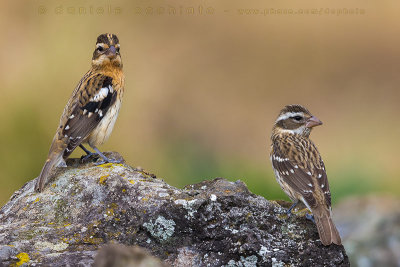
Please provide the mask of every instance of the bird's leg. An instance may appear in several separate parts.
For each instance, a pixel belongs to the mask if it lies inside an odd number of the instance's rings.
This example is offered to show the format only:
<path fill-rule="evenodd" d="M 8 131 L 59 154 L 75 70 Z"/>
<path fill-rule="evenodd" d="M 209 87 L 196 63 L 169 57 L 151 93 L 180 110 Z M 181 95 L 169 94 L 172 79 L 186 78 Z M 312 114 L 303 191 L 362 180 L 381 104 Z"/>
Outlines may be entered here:
<path fill-rule="evenodd" d="M 305 217 L 310 220 L 314 223 L 315 223 L 315 220 L 313 215 L 308 213 L 306 213 Z"/>
<path fill-rule="evenodd" d="M 297 200 L 296 200 L 287 211 L 287 215 L 290 216 L 291 214 L 292 209 L 297 205 L 299 201 Z"/>
<path fill-rule="evenodd" d="M 96 152 L 103 160 L 99 162 L 96 162 L 96 165 L 100 165 L 106 163 L 120 163 L 123 161 L 121 160 L 111 159 L 106 157 L 97 147 L 93 146 L 91 146 Z"/>
<path fill-rule="evenodd" d="M 93 155 L 97 155 L 97 153 L 93 153 L 87 149 L 81 144 L 79 146 L 87 155 L 82 158 L 81 159 L 82 162 L 86 161 L 89 158 Z"/>
<path fill-rule="evenodd" d="M 81 144 L 79 146 L 83 151 L 84 149 L 84 152 L 88 155 L 90 155 L 95 154 L 91 152 L 87 149 Z"/>

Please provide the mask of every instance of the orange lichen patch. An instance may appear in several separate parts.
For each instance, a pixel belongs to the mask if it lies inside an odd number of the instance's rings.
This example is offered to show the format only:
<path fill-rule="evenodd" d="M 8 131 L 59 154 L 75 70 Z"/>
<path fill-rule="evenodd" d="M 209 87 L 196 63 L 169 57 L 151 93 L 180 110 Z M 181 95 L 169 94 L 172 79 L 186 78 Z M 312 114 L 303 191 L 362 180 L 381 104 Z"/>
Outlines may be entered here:
<path fill-rule="evenodd" d="M 114 232 L 116 233 L 112 232 L 108 232 L 110 233 L 107 233 L 107 237 L 111 239 L 115 239 L 119 237 L 121 234 L 121 232 Z"/>
<path fill-rule="evenodd" d="M 122 189 L 122 192 L 125 193 L 126 191 L 126 189 Z"/>
<path fill-rule="evenodd" d="M 112 203 L 109 208 L 106 209 L 106 215 L 109 216 L 114 216 L 114 210 L 118 208 L 118 205 L 116 203 Z"/>
<path fill-rule="evenodd" d="M 298 216 L 302 216 L 300 217 L 307 215 L 305 214 L 310 213 L 309 209 L 307 208 L 302 209 L 297 211 L 298 210 L 292 210 L 292 213 Z"/>
<path fill-rule="evenodd" d="M 99 179 L 99 184 L 104 185 L 105 185 L 105 183 L 107 179 L 109 176 L 110 175 L 103 175 L 105 176 L 101 176 Z"/>
<path fill-rule="evenodd" d="M 104 242 L 102 238 L 98 238 L 91 236 L 89 237 L 82 238 L 84 239 L 82 241 L 87 244 L 100 244 Z"/>
<path fill-rule="evenodd" d="M 98 167 L 107 168 L 111 168 L 113 165 L 113 163 L 103 163 L 105 164 L 98 165 Z"/>
<path fill-rule="evenodd" d="M 30 260 L 30 258 L 28 254 L 26 253 L 20 252 L 22 253 L 17 254 L 16 257 L 20 260 L 14 264 L 16 265 L 10 265 L 13 266 L 22 266 L 24 264 L 29 262 Z"/>
<path fill-rule="evenodd" d="M 133 180 L 128 180 L 131 184 L 135 184 L 135 181 Z"/>
<path fill-rule="evenodd" d="M 252 213 L 247 213 L 246 216 L 246 220 L 250 220 L 249 219 L 252 215 Z"/>
<path fill-rule="evenodd" d="M 106 211 L 106 215 L 109 216 L 114 216 L 114 209 L 110 208 L 109 207 Z"/>
<path fill-rule="evenodd" d="M 40 197 L 38 197 L 32 202 L 34 203 L 38 202 L 40 199 Z"/>
<path fill-rule="evenodd" d="M 54 188 L 56 187 L 56 184 L 54 184 L 50 185 Z"/>
<path fill-rule="evenodd" d="M 99 165 L 96 167 L 108 168 L 112 168 L 116 166 L 119 166 L 124 167 L 124 165 L 122 164 L 110 163 L 106 163 L 104 164 Z"/>
<path fill-rule="evenodd" d="M 280 214 L 276 216 L 280 219 L 287 219 L 288 217 L 288 215 L 286 214 L 282 214 L 284 215 Z"/>

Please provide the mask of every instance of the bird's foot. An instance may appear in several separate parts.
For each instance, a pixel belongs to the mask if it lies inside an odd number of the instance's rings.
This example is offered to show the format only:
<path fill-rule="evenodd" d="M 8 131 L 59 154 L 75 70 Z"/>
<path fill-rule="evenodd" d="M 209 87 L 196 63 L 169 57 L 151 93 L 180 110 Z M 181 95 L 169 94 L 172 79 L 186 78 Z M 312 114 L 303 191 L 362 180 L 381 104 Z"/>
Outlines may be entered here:
<path fill-rule="evenodd" d="M 81 159 L 81 163 L 85 163 L 87 161 L 91 158 L 93 157 L 94 158 L 98 158 L 99 154 L 98 153 L 94 153 L 85 148 L 81 143 L 79 146 L 87 155 L 86 156 L 82 156 Z"/>
<path fill-rule="evenodd" d="M 308 213 L 305 214 L 306 219 L 311 220 L 314 224 L 315 222 L 315 220 L 313 215 Z"/>
<path fill-rule="evenodd" d="M 123 160 L 111 159 L 107 157 L 99 150 L 95 147 L 93 146 L 92 148 L 98 153 L 96 154 L 102 158 L 102 160 L 96 162 L 95 165 L 99 165 L 107 163 L 114 163 L 119 164 L 117 163 L 122 163 Z"/>
<path fill-rule="evenodd" d="M 94 158 L 99 157 L 100 156 L 96 153 L 89 152 L 87 155 L 81 157 L 81 162 L 84 163 L 88 161 L 89 159 L 93 157 Z"/>

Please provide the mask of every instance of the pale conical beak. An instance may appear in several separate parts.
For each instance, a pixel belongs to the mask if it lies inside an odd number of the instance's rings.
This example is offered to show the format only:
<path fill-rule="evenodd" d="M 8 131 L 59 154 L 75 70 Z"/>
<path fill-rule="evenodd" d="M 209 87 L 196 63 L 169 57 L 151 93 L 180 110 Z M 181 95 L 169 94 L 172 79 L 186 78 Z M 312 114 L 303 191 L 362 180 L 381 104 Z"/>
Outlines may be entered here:
<path fill-rule="evenodd" d="M 110 47 L 107 52 L 108 53 L 106 53 L 109 58 L 115 58 L 116 56 L 116 48 L 114 46 L 110 46 Z"/>
<path fill-rule="evenodd" d="M 305 126 L 308 128 L 310 128 L 324 124 L 321 122 L 323 121 L 321 121 L 317 118 L 314 116 L 312 116 L 312 117 L 308 119 Z"/>

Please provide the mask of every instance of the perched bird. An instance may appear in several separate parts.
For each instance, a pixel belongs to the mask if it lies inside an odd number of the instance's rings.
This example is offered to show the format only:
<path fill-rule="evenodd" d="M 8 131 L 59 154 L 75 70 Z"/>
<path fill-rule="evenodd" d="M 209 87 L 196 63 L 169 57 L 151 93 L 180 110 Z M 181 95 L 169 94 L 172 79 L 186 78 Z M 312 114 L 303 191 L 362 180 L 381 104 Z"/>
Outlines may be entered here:
<path fill-rule="evenodd" d="M 106 157 L 99 151 L 97 147 L 105 142 L 110 136 L 119 112 L 124 92 L 124 76 L 122 68 L 123 67 L 120 52 L 120 45 L 117 36 L 113 34 L 103 34 L 97 37 L 96 47 L 93 53 L 91 68 L 83 77 L 78 84 L 72 94 L 62 114 L 58 128 L 52 142 L 47 159 L 39 176 L 36 182 L 35 190 L 42 191 L 47 179 L 54 167 L 61 166 L 66 166 L 65 161 L 78 145 L 89 155 L 93 154 L 82 145 L 82 143 L 88 143 L 102 159 L 100 163 L 117 161 Z"/>
<path fill-rule="evenodd" d="M 314 216 L 308 216 L 316 223 L 321 242 L 325 245 L 329 245 L 333 243 L 341 245 L 341 238 L 331 218 L 331 195 L 325 167 L 320 155 L 315 145 L 309 138 L 312 128 L 322 124 L 320 120 L 314 116 L 304 107 L 300 105 L 288 105 L 281 110 L 279 115 L 274 124 L 271 137 L 271 152 L 270 157 L 275 175 L 278 182 L 283 190 L 294 203 L 288 211 L 289 214 L 298 202 L 302 201 Z"/>

